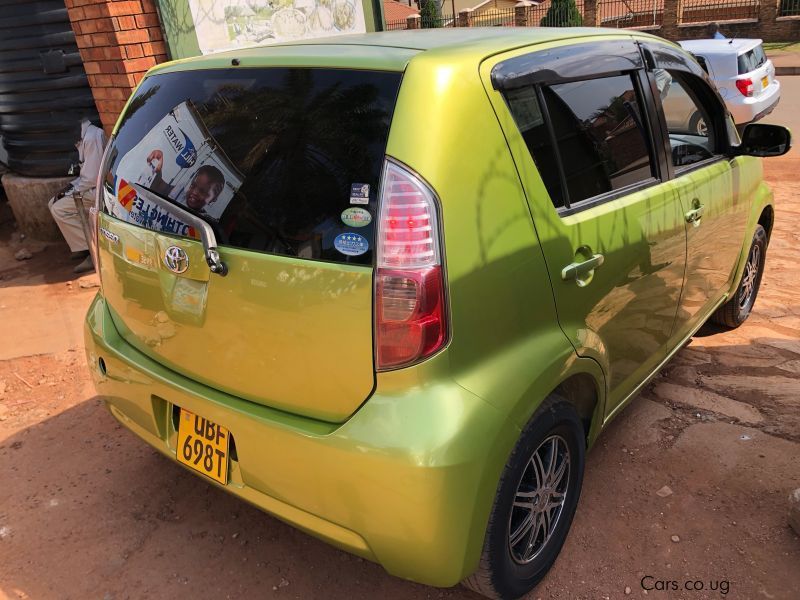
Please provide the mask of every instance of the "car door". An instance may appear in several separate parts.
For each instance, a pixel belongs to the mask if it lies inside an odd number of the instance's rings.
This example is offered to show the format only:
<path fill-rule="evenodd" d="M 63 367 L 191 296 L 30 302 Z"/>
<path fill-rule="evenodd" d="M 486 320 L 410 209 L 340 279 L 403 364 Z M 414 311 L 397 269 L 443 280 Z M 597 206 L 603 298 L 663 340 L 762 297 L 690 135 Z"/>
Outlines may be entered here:
<path fill-rule="evenodd" d="M 731 135 L 735 135 L 724 105 L 707 80 L 704 72 L 683 54 L 665 45 L 648 43 L 648 77 L 656 91 L 654 95 L 663 108 L 662 125 L 668 145 L 669 163 L 674 189 L 680 198 L 687 232 L 687 263 L 686 278 L 671 343 L 679 343 L 701 324 L 725 298 L 734 276 L 745 233 L 748 215 L 749 191 L 758 183 L 741 170 L 743 157 L 731 158 L 726 155 Z M 698 118 L 707 125 L 702 128 L 690 127 Z M 684 117 L 686 105 L 694 116 L 687 122 Z"/>
<path fill-rule="evenodd" d="M 489 93 L 506 135 L 522 181 L 549 272 L 560 325 L 579 355 L 595 358 L 605 371 L 608 402 L 604 410 L 608 418 L 665 358 L 683 283 L 686 236 L 680 199 L 664 176 L 665 158 L 650 123 L 655 110 L 638 46 L 631 41 L 594 41 L 535 52 L 518 51 L 483 65 L 484 75 L 491 83 Z"/>

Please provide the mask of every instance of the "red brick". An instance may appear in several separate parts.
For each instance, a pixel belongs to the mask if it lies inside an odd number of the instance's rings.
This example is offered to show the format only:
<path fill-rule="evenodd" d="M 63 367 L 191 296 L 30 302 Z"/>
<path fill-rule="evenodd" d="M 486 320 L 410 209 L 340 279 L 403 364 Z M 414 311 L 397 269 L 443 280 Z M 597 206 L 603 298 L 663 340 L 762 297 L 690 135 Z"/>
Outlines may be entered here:
<path fill-rule="evenodd" d="M 128 30 L 137 28 L 137 24 L 136 19 L 132 16 L 121 16 L 113 18 L 117 22 L 116 30 Z"/>
<path fill-rule="evenodd" d="M 102 73 L 113 74 L 119 72 L 118 65 L 122 66 L 121 65 L 120 61 L 104 61 L 100 63 L 100 68 Z"/>
<path fill-rule="evenodd" d="M 101 73 L 101 68 L 99 63 L 95 62 L 84 62 L 84 68 L 87 74 L 97 74 Z"/>
<path fill-rule="evenodd" d="M 96 82 L 97 87 L 109 87 L 114 85 L 113 77 L 114 79 L 115 75 L 101 74 L 94 76 L 97 83 Z"/>
<path fill-rule="evenodd" d="M 76 35 L 76 44 L 80 50 L 81 49 L 87 48 L 93 46 L 91 36 L 87 35 Z"/>
<path fill-rule="evenodd" d="M 141 0 L 142 7 L 144 13 L 157 13 L 157 8 L 155 0 Z"/>
<path fill-rule="evenodd" d="M 109 12 L 112 16 L 133 15 L 143 13 L 140 1 L 114 1 L 107 4 Z"/>
<path fill-rule="evenodd" d="M 150 35 L 150 40 L 154 41 L 158 41 L 163 40 L 163 36 L 162 31 L 160 27 L 152 27 L 147 30 Z"/>
<path fill-rule="evenodd" d="M 133 73 L 132 75 L 134 79 L 136 85 L 138 85 L 143 78 L 144 77 L 144 73 L 140 72 L 136 73 Z"/>
<path fill-rule="evenodd" d="M 143 50 L 141 44 L 129 44 L 124 47 L 127 58 L 131 59 L 134 58 L 139 58 L 144 56 Z"/>
<path fill-rule="evenodd" d="M 67 4 L 68 8 L 68 15 L 71 22 L 75 23 L 76 21 L 80 21 L 84 19 L 85 15 L 84 8 L 80 7 L 76 7 L 72 8 L 69 4 Z M 69 3 L 72 0 L 68 0 Z"/>
<path fill-rule="evenodd" d="M 112 35 L 107 33 L 96 33 L 91 36 L 92 45 L 96 47 L 109 46 L 114 44 L 114 40 Z"/>
<path fill-rule="evenodd" d="M 166 54 L 159 54 L 154 57 L 156 61 L 157 64 L 164 62 L 165 62 L 169 60 Z"/>
<path fill-rule="evenodd" d="M 136 24 L 139 28 L 143 28 L 154 27 L 160 28 L 158 17 L 155 13 L 147 13 L 145 14 L 139 14 L 135 16 L 135 20 Z"/>
<path fill-rule="evenodd" d="M 89 47 L 84 50 L 82 56 L 83 60 L 100 61 L 105 59 L 102 49 Z"/>
<path fill-rule="evenodd" d="M 103 9 L 103 4 L 89 4 L 82 8 L 86 19 L 93 19 L 102 17 L 108 15 Z"/>
<path fill-rule="evenodd" d="M 127 72 L 131 73 L 139 71 L 145 71 L 147 70 L 156 64 L 155 58 L 151 56 L 141 58 L 128 60 L 124 62 L 124 67 Z"/>
<path fill-rule="evenodd" d="M 115 30 L 113 20 L 109 17 L 102 17 L 104 18 L 94 19 L 93 22 L 97 32 L 112 32 Z"/>
<path fill-rule="evenodd" d="M 117 39 L 120 44 L 128 44 L 145 42 L 149 42 L 150 38 L 146 30 L 133 29 L 135 30 L 131 30 L 121 31 L 117 33 Z"/>
<path fill-rule="evenodd" d="M 142 44 L 144 54 L 150 56 L 162 54 L 166 54 L 166 47 L 163 41 L 155 41 L 151 43 L 146 43 Z"/>
<path fill-rule="evenodd" d="M 111 46 L 102 48 L 103 55 L 105 59 L 110 60 L 120 60 L 124 58 L 125 54 L 123 48 L 116 46 Z"/>
<path fill-rule="evenodd" d="M 127 88 L 129 90 L 135 85 L 135 81 L 132 75 L 128 74 L 117 74 L 111 76 L 111 84 L 115 87 L 121 88 L 123 89 Z"/>
<path fill-rule="evenodd" d="M 65 0 L 65 6 L 69 9 L 73 7 L 74 5 L 73 0 Z"/>

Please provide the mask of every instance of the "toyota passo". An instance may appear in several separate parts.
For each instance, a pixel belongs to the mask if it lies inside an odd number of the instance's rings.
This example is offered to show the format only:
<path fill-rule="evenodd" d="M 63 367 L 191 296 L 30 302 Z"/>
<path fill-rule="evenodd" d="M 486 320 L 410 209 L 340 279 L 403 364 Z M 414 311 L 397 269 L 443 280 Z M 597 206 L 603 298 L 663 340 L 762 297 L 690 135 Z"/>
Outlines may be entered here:
<path fill-rule="evenodd" d="M 778 126 L 752 124 L 739 136 L 720 97 L 695 59 L 673 43 L 641 33 L 571 28 L 482 29 L 370 34 L 254 48 L 161 65 L 150 71 L 127 103 L 106 151 L 98 185 L 95 255 L 102 286 L 85 319 L 87 357 L 99 393 L 118 422 L 189 471 L 300 529 L 383 566 L 390 574 L 436 586 L 465 583 L 488 597 L 517 597 L 532 589 L 556 560 L 578 506 L 586 453 L 606 426 L 707 319 L 734 328 L 746 319 L 756 300 L 773 223 L 773 200 L 758 157 L 782 154 L 790 148 L 789 132 Z M 668 107 L 691 104 L 708 126 L 699 132 Z"/>

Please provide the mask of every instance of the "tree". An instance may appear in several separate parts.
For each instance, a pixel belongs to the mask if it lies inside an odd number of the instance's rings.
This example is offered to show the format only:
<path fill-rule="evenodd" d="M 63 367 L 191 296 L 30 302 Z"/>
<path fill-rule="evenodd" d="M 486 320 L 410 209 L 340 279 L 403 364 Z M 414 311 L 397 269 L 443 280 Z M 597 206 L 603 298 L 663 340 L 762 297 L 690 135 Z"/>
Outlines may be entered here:
<path fill-rule="evenodd" d="M 540 26 L 558 27 L 579 26 L 583 24 L 581 15 L 575 3 L 575 0 L 551 0 L 551 4 L 547 12 L 540 22 Z"/>
<path fill-rule="evenodd" d="M 440 27 L 441 24 L 436 0 L 421 0 L 421 11 L 420 9 L 421 25 L 422 28 L 435 28 Z"/>

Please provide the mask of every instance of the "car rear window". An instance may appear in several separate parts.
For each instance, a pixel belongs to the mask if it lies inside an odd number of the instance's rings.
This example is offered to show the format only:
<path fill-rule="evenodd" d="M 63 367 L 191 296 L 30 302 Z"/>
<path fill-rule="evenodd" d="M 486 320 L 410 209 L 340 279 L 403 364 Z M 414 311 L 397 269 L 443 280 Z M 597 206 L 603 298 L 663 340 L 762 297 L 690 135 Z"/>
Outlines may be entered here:
<path fill-rule="evenodd" d="M 137 195 L 132 183 L 139 185 L 206 219 L 214 228 L 220 244 L 261 252 L 311 259 L 363 264 L 372 262 L 378 186 L 392 114 L 402 74 L 396 72 L 311 68 L 267 68 L 259 69 L 202 70 L 155 75 L 145 79 L 124 114 L 108 160 L 103 196 L 105 210 L 114 216 L 150 229 L 190 237 L 195 232 L 175 214 L 167 214 Z"/>
<path fill-rule="evenodd" d="M 738 72 L 740 75 L 754 71 L 765 63 L 767 59 L 761 44 L 743 54 L 738 56 Z"/>

